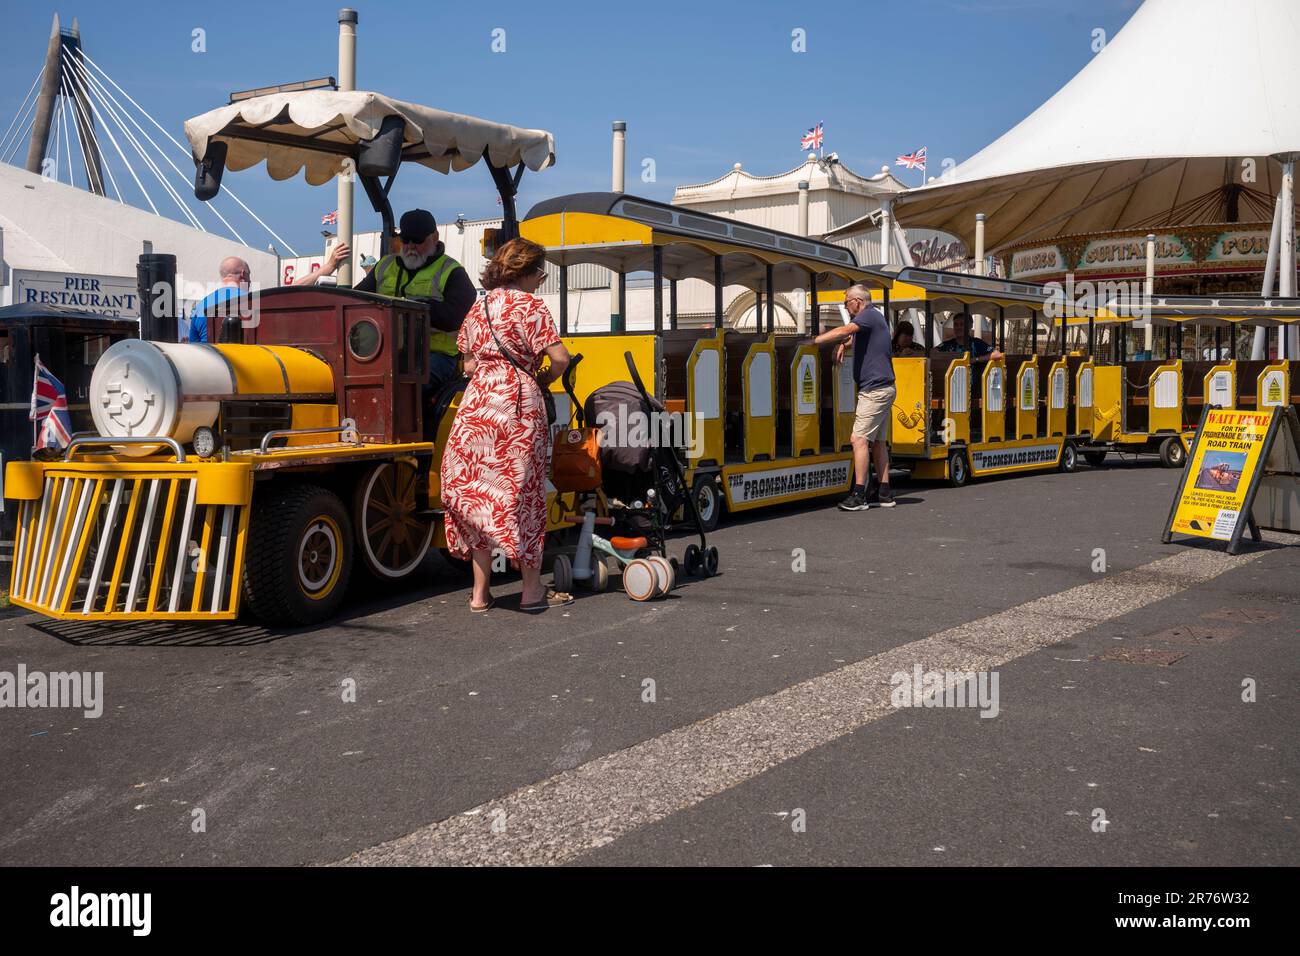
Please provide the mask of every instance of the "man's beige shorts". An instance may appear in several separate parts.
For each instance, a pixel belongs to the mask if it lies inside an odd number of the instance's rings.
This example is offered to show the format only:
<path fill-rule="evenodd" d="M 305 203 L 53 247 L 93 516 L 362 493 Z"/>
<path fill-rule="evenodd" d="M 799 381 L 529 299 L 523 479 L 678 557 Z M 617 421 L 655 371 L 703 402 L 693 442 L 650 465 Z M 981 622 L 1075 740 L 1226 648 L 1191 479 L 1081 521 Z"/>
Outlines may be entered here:
<path fill-rule="evenodd" d="M 896 393 L 893 386 L 867 391 L 861 389 L 858 393 L 856 411 L 852 432 L 852 436 L 870 441 L 887 440 L 889 436 L 889 418 Z"/>

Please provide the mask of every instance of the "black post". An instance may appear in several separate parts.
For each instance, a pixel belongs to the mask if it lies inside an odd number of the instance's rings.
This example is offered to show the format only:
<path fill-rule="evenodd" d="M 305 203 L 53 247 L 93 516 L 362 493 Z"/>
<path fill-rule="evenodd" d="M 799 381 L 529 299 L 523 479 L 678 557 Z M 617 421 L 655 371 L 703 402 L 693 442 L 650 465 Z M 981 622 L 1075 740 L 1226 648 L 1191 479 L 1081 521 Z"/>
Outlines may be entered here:
<path fill-rule="evenodd" d="M 761 289 L 754 289 L 755 301 L 754 307 L 755 315 L 754 321 L 755 325 L 754 330 L 755 334 L 761 334 L 763 325 L 762 316 L 762 294 Z"/>
<path fill-rule="evenodd" d="M 653 307 L 654 311 L 653 320 L 654 330 L 657 334 L 663 330 L 662 246 L 654 245 L 652 255 L 652 266 L 654 286 L 653 295 Z"/>
<path fill-rule="evenodd" d="M 933 311 L 931 302 L 927 299 L 925 306 L 926 329 L 925 338 L 925 345 L 928 358 L 933 348 L 935 337 Z"/>
<path fill-rule="evenodd" d="M 775 331 L 775 306 L 774 283 L 774 266 L 770 263 L 766 265 L 766 293 L 767 325 L 768 333 L 772 335 Z"/>
<path fill-rule="evenodd" d="M 1183 343 L 1183 324 L 1179 323 L 1177 327 L 1176 340 L 1177 358 L 1181 360 L 1182 359 Z"/>
<path fill-rule="evenodd" d="M 1215 350 L 1214 355 L 1214 360 L 1216 363 L 1221 361 L 1221 336 L 1222 328 L 1219 326 L 1215 326 L 1214 331 L 1214 346 Z"/>
<path fill-rule="evenodd" d="M 670 299 L 669 300 L 669 327 L 672 331 L 677 329 L 677 317 L 678 310 L 677 301 L 677 278 L 669 280 Z"/>
<path fill-rule="evenodd" d="M 1006 347 L 1005 340 L 1005 307 L 999 304 L 998 309 L 998 327 L 997 332 L 998 350 L 1005 352 Z"/>
<path fill-rule="evenodd" d="M 1237 342 L 1238 336 L 1237 329 L 1233 326 L 1230 341 L 1230 353 L 1231 359 L 1235 361 L 1237 358 Z"/>
<path fill-rule="evenodd" d="M 179 338 L 176 289 L 176 256 L 171 254 L 147 253 L 139 257 L 137 265 L 137 289 L 140 308 L 140 334 L 142 339 L 150 341 L 176 343 Z M 209 342 L 217 341 L 215 329 L 209 326 Z"/>
<path fill-rule="evenodd" d="M 714 326 L 716 330 L 722 328 L 724 323 L 723 306 L 724 276 L 723 261 L 721 256 L 714 256 L 714 291 L 715 307 Z"/>
<path fill-rule="evenodd" d="M 818 298 L 817 275 L 815 271 L 810 270 L 810 306 L 811 333 L 814 337 L 820 334 L 820 322 Z"/>
<path fill-rule="evenodd" d="M 1165 359 L 1168 360 L 1172 357 L 1172 327 L 1167 326 L 1165 330 Z"/>
<path fill-rule="evenodd" d="M 626 272 L 620 271 L 618 275 L 618 315 L 617 328 L 612 330 L 616 332 L 621 332 L 625 331 L 627 326 L 626 313 Z"/>
<path fill-rule="evenodd" d="M 1031 354 L 1037 354 L 1037 311 L 1031 310 L 1030 322 L 1031 334 Z"/>
<path fill-rule="evenodd" d="M 567 265 L 562 263 L 559 268 L 560 297 L 559 302 L 559 331 L 561 335 L 568 335 L 568 288 Z"/>
<path fill-rule="evenodd" d="M 1090 360 L 1094 358 L 1096 351 L 1096 321 L 1095 312 L 1089 315 L 1088 340 L 1088 357 Z"/>

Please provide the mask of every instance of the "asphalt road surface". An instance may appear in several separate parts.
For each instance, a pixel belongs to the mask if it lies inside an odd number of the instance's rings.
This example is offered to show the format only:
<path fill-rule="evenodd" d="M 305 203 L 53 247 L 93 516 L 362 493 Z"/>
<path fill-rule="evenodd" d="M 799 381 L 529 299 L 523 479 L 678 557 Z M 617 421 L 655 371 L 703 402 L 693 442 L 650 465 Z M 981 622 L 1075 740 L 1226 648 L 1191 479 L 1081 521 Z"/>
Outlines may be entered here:
<path fill-rule="evenodd" d="M 1178 474 L 1146 464 L 975 483 L 959 491 L 931 484 L 898 485 L 898 508 L 845 515 L 830 499 L 729 521 L 716 534 L 723 574 L 683 585 L 664 601 L 636 605 L 615 589 L 534 618 L 517 612 L 518 581 L 499 583 L 497 609 L 471 617 L 466 586 L 433 557 L 419 586 L 394 594 L 353 593 L 345 618 L 319 630 L 273 631 L 250 625 L 61 625 L 15 610 L 0 612 L 0 670 L 103 672 L 103 716 L 64 709 L 0 709 L 0 864 L 262 864 L 509 863 L 548 864 L 1297 865 L 1300 551 L 1281 535 L 1232 558 L 1218 545 L 1161 545 L 1160 533 Z M 938 679 L 942 703 L 955 701 L 958 677 L 975 672 L 964 707 L 904 706 L 908 693 Z"/>

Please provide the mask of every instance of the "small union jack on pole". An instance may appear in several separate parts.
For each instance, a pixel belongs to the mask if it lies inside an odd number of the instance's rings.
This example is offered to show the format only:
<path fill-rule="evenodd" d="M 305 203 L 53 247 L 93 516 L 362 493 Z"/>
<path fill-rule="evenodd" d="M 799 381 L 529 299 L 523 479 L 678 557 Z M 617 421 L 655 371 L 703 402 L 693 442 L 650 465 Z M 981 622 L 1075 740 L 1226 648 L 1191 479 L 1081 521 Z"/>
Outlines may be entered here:
<path fill-rule="evenodd" d="M 337 210 L 324 214 L 321 221 L 322 225 L 334 225 L 337 223 L 338 215 Z"/>
<path fill-rule="evenodd" d="M 918 169 L 922 172 L 921 181 L 922 186 L 925 181 L 926 159 L 927 148 L 923 146 L 911 154 L 901 155 L 897 157 L 896 165 L 904 166 L 909 169 Z"/>
<path fill-rule="evenodd" d="M 50 448 L 58 450 L 67 447 L 71 440 L 71 423 L 64 386 L 44 365 L 37 354 L 35 358 L 34 380 L 28 419 L 34 423 L 35 435 L 34 448 L 39 449 Z"/>
<path fill-rule="evenodd" d="M 822 147 L 824 134 L 823 123 L 821 121 L 813 127 L 807 130 L 803 135 L 801 139 L 801 150 L 815 150 L 820 151 Z"/>

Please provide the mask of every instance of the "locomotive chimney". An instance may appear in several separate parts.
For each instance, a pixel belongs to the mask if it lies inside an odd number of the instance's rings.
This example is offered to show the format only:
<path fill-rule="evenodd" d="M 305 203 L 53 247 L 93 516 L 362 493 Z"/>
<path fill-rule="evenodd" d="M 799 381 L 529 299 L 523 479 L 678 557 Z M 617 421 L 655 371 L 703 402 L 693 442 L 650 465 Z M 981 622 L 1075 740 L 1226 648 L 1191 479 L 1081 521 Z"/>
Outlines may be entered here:
<path fill-rule="evenodd" d="M 147 252 L 139 257 L 137 267 L 137 287 L 140 310 L 140 336 L 143 340 L 174 343 L 178 341 L 178 318 L 176 292 L 176 255 Z"/>

